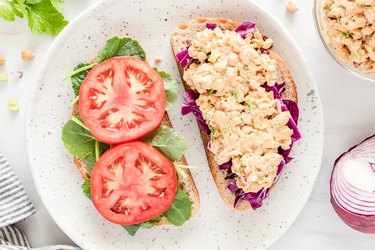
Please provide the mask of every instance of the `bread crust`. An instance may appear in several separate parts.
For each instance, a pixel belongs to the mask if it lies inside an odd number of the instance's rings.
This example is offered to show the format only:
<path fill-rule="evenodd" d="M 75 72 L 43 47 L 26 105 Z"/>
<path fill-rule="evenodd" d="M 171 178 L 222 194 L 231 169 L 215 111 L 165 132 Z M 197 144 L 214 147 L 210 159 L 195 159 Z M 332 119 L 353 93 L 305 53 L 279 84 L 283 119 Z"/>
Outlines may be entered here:
<path fill-rule="evenodd" d="M 199 17 L 178 25 L 172 33 L 170 38 L 170 42 L 173 53 L 175 55 L 186 48 L 192 41 L 194 34 L 205 29 L 206 27 L 206 23 L 216 23 L 218 27 L 224 30 L 235 30 L 240 24 L 240 23 L 227 19 L 219 18 Z M 199 124 L 198 124 L 206 155 L 209 167 L 217 187 L 225 203 L 231 208 L 236 211 L 245 211 L 251 208 L 250 202 L 244 201 L 240 201 L 237 208 L 233 207 L 235 196 L 227 187 L 230 181 L 225 179 L 226 175 L 227 175 L 225 170 L 220 170 L 214 159 L 214 155 L 212 153 L 207 147 L 210 137 Z M 286 65 L 279 55 L 270 49 L 270 57 L 276 60 L 278 72 L 278 82 L 285 82 L 286 91 L 282 94 L 283 98 L 289 99 L 298 102 L 296 86 L 291 74 Z M 190 91 L 191 89 L 183 79 L 184 69 L 179 64 L 177 59 L 175 58 L 183 85 L 186 91 Z"/>

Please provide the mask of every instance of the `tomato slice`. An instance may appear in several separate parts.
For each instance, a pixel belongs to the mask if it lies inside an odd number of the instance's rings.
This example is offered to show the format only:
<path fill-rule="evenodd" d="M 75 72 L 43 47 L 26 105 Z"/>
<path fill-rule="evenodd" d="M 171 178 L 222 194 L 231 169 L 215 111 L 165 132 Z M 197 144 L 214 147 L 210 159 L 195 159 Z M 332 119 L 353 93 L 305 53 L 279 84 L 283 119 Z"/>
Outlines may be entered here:
<path fill-rule="evenodd" d="M 173 202 L 177 191 L 177 178 L 174 163 L 152 146 L 143 142 L 131 142 L 118 145 L 110 149 L 103 154 L 95 166 L 91 176 L 91 195 L 93 203 L 96 208 L 102 216 L 111 222 L 123 225 L 128 225 L 135 224 L 149 220 L 158 216 L 165 212 Z"/>
<path fill-rule="evenodd" d="M 101 141 L 110 144 L 115 144 L 132 141 L 139 139 L 146 135 L 160 125 L 165 111 L 166 99 L 162 78 L 145 62 L 139 59 L 128 56 L 111 58 L 95 66 L 88 74 L 81 85 L 79 95 L 79 112 L 85 124 L 95 137 Z"/>

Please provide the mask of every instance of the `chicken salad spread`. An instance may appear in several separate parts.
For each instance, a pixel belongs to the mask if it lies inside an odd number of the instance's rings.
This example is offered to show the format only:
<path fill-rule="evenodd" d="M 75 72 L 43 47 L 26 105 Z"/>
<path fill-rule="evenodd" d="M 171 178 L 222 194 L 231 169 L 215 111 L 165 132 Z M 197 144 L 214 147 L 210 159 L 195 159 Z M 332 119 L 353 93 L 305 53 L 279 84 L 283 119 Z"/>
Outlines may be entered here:
<path fill-rule="evenodd" d="M 214 29 L 205 29 L 195 35 L 188 52 L 195 62 L 190 64 L 189 68 L 185 70 L 183 78 L 190 87 L 200 94 L 196 102 L 211 131 L 209 150 L 213 153 L 217 164 L 222 164 L 232 160 L 232 172 L 237 175 L 237 186 L 245 192 L 257 192 L 264 188 L 269 188 L 277 174 L 278 167 L 284 158 L 278 153 L 278 149 L 288 150 L 292 142 L 291 137 L 294 131 L 288 127 L 288 122 L 291 117 L 289 111 L 282 111 L 280 101 L 275 99 L 272 91 L 268 92 L 263 86 L 265 85 L 274 86 L 278 76 L 276 61 L 270 57 L 268 53 L 261 53 L 272 47 L 273 41 L 263 35 L 256 29 L 244 39 L 234 31 L 222 31 L 218 26 Z"/>

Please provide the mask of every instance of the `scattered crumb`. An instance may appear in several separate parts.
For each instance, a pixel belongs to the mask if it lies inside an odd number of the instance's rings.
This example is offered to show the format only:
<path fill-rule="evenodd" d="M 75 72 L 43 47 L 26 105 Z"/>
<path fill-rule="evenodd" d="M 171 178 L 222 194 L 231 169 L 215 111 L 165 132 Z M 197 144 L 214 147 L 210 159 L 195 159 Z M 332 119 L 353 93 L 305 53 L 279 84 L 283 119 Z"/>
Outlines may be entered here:
<path fill-rule="evenodd" d="M 8 103 L 8 107 L 11 112 L 19 112 L 19 106 L 18 106 L 16 98 L 9 98 Z"/>
<path fill-rule="evenodd" d="M 0 75 L 0 82 L 7 82 L 8 80 L 8 73 L 4 72 L 1 72 Z"/>
<path fill-rule="evenodd" d="M 23 50 L 22 53 L 22 59 L 26 61 L 32 60 L 34 57 L 33 53 L 31 51 L 26 49 L 27 50 Z"/>
<path fill-rule="evenodd" d="M 287 7 L 287 11 L 293 13 L 297 11 L 299 9 L 295 1 L 291 0 L 289 0 L 286 9 Z"/>
<path fill-rule="evenodd" d="M 158 63 L 162 61 L 162 59 L 158 57 L 154 59 L 156 63 Z"/>

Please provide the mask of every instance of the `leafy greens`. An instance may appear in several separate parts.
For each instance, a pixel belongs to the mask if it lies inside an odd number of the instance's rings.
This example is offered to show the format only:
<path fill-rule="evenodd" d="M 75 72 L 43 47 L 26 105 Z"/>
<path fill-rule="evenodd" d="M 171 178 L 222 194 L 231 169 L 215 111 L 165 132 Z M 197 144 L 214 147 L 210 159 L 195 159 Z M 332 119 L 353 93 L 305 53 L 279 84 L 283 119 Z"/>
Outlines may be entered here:
<path fill-rule="evenodd" d="M 62 14 L 63 10 L 63 0 L 0 0 L 0 18 L 1 18 L 7 21 L 14 21 L 16 16 L 20 18 L 24 18 L 28 20 L 28 25 L 32 32 L 36 34 L 41 34 L 43 33 L 55 36 L 69 23 L 65 20 Z"/>

